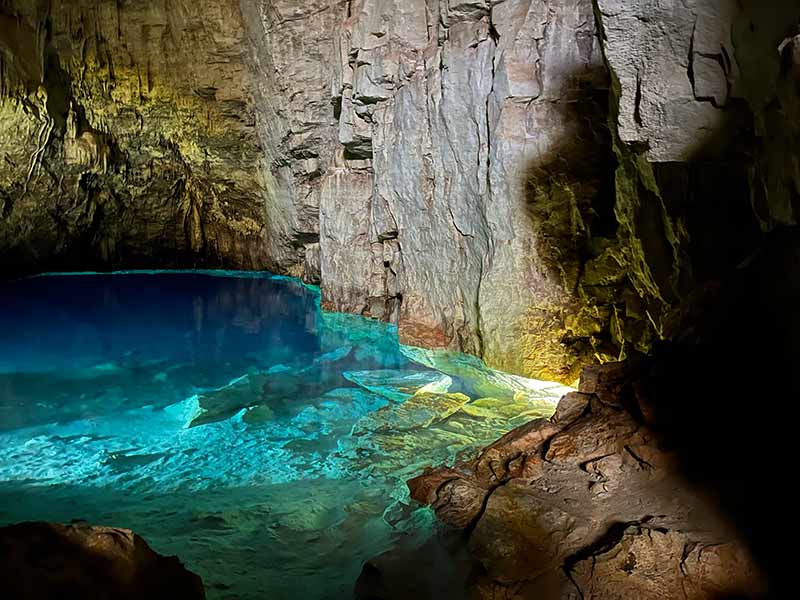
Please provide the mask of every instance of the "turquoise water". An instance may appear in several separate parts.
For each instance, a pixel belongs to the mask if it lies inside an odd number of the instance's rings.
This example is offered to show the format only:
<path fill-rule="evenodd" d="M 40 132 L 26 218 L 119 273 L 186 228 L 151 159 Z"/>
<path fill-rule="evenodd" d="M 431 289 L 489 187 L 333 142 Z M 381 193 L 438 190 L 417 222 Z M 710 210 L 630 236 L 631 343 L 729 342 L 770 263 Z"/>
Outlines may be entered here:
<path fill-rule="evenodd" d="M 160 553 L 177 555 L 203 579 L 212 598 L 348 598 L 364 561 L 392 547 L 421 545 L 437 532 L 431 512 L 410 502 L 404 482 L 427 465 L 463 459 L 514 426 L 551 413 L 564 388 L 489 371 L 474 358 L 401 347 L 393 327 L 353 316 L 321 313 L 318 291 L 291 279 L 254 273 L 141 272 L 114 274 L 51 275 L 0 284 L 0 522 L 81 520 L 135 529 Z"/>

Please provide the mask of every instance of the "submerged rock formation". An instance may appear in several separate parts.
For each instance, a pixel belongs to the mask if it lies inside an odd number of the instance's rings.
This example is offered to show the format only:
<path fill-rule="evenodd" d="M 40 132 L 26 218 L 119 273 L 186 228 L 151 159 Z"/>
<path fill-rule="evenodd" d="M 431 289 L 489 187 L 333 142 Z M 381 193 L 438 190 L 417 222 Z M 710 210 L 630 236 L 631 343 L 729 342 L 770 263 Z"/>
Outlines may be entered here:
<path fill-rule="evenodd" d="M 176 557 L 163 557 L 152 551 L 142 538 L 127 530 L 85 525 L 62 525 L 43 523 L 24 523 L 0 528 L 0 570 L 3 582 L 3 597 L 12 600 L 30 600 L 58 598 L 104 599 L 111 598 L 130 600 L 145 598 L 199 600 L 205 598 L 202 581 L 198 576 L 186 570 Z"/>

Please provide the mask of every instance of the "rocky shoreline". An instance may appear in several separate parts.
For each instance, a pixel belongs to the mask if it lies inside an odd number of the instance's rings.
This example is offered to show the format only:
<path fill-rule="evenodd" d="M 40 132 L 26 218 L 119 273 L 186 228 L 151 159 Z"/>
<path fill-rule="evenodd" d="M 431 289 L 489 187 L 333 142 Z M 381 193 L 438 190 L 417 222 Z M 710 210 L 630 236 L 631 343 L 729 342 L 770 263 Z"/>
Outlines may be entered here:
<path fill-rule="evenodd" d="M 413 498 L 432 506 L 442 521 L 468 531 L 470 550 L 486 570 L 472 585 L 477 598 L 679 598 L 762 597 L 766 592 L 764 577 L 734 530 L 719 517 L 712 501 L 681 475 L 679 458 L 658 432 L 658 420 L 647 398 L 641 392 L 644 379 L 633 362 L 585 368 L 579 391 L 563 397 L 553 418 L 535 420 L 513 431 L 485 449 L 475 460 L 448 468 L 433 468 L 408 482 Z"/>

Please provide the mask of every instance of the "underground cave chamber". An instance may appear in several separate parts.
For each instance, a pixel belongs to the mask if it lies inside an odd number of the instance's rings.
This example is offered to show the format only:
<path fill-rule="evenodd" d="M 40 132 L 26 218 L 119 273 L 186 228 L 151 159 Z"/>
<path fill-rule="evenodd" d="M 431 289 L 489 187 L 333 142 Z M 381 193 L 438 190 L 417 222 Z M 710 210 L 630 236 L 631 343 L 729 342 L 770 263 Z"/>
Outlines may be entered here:
<path fill-rule="evenodd" d="M 790 446 L 800 341 L 800 157 L 800 4 L 784 1 L 614 0 L 0 0 L 0 567 L 11 597 L 438 599 L 785 598 L 794 588 L 780 538 L 792 508 Z"/>

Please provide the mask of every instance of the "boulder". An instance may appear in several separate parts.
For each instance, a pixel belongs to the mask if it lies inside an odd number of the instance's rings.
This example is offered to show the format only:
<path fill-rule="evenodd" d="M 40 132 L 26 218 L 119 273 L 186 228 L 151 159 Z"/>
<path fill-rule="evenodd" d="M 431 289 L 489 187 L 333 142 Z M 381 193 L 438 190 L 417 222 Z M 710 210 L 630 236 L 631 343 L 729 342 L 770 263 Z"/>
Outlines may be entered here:
<path fill-rule="evenodd" d="M 36 522 L 29 522 L 0 528 L 0 577 L 3 582 L 3 598 L 10 600 L 42 600 L 56 598 L 79 598 L 83 600 L 140 600 L 145 598 L 156 600 L 201 600 L 206 597 L 200 577 L 186 569 L 176 557 L 164 557 L 153 551 L 143 539 L 129 530 L 80 524 L 64 525 Z"/>
<path fill-rule="evenodd" d="M 640 416 L 625 409 L 625 399 L 641 377 L 641 363 L 628 362 L 587 369 L 579 391 L 565 396 L 552 419 L 537 419 L 508 433 L 471 460 L 429 470 L 408 482 L 412 498 L 431 506 L 447 525 L 467 530 L 471 555 L 482 564 L 483 574 L 472 583 L 473 597 L 529 599 L 570 598 L 600 599 L 642 597 L 709 600 L 730 596 L 762 597 L 767 593 L 766 580 L 744 543 L 701 489 L 684 479 L 678 456 L 659 432 L 658 424 L 646 424 Z"/>

